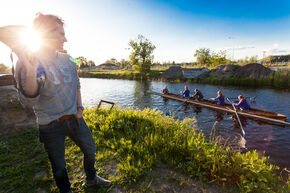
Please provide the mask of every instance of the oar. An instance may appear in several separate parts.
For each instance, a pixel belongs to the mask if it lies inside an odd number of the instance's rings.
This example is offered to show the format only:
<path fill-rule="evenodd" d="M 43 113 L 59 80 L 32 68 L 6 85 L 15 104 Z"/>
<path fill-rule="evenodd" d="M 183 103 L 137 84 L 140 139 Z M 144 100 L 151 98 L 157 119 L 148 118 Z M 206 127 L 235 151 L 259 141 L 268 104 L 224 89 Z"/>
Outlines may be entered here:
<path fill-rule="evenodd" d="M 243 136 L 246 140 L 245 132 L 242 125 L 239 117 L 236 109 L 234 103 L 232 103 L 232 102 L 228 97 L 227 99 L 232 105 L 234 110 L 239 123 L 241 129 L 243 134 Z"/>
<path fill-rule="evenodd" d="M 151 91 L 150 90 L 145 92 L 152 94 L 161 95 L 162 93 Z M 184 103 L 189 102 L 187 101 L 191 98 L 189 97 L 188 99 L 183 102 L 182 103 L 182 104 L 177 107 L 177 108 L 172 111 L 173 112 L 180 108 Z M 172 115 L 168 110 L 166 113 L 166 116 Z"/>
<path fill-rule="evenodd" d="M 176 108 L 171 112 L 173 112 L 180 108 L 182 105 L 189 101 L 190 97 L 188 99 L 183 102 Z M 166 112 L 166 116 L 168 116 L 172 114 L 170 112 Z"/>
<path fill-rule="evenodd" d="M 162 93 L 157 92 L 149 90 L 147 91 L 146 92 L 150 94 L 155 94 L 160 96 Z M 185 101 L 179 106 L 173 111 L 175 111 L 179 108 L 180 108 L 181 105 L 188 101 L 187 99 L 186 101 Z M 171 112 L 170 113 L 167 109 L 166 116 L 172 115 Z"/>
<path fill-rule="evenodd" d="M 149 91 L 145 91 L 148 93 L 151 94 L 161 95 L 161 93 L 153 91 L 148 90 Z"/>

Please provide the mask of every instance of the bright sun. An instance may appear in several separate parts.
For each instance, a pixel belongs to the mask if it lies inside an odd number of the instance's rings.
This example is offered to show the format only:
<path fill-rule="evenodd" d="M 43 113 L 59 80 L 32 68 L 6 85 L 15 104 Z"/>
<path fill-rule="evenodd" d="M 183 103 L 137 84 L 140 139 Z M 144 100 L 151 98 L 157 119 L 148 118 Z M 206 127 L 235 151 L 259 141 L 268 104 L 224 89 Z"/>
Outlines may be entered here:
<path fill-rule="evenodd" d="M 21 33 L 21 42 L 26 46 L 33 52 L 37 51 L 40 47 L 42 42 L 41 43 L 41 38 L 39 34 L 40 33 L 38 33 L 32 29 L 28 29 L 22 32 L 24 33 Z"/>

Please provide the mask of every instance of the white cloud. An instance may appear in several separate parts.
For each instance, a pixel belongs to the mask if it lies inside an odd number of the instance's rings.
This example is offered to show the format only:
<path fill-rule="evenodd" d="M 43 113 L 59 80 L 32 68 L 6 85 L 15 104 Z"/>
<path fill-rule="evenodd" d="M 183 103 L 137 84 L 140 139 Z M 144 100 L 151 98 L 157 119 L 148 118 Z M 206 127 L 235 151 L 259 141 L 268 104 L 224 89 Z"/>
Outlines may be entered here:
<path fill-rule="evenodd" d="M 273 49 L 268 50 L 267 53 L 270 54 L 274 54 L 272 55 L 279 54 L 289 54 L 290 52 L 290 50 L 284 49 L 273 48 Z"/>
<path fill-rule="evenodd" d="M 274 43 L 271 48 L 263 50 L 266 52 L 267 52 L 268 55 L 275 55 L 288 54 L 290 53 L 290 49 L 281 48 L 277 48 L 281 46 L 277 43 Z"/>
<path fill-rule="evenodd" d="M 227 50 L 243 50 L 255 48 L 255 46 L 237 46 L 233 47 L 227 48 Z"/>

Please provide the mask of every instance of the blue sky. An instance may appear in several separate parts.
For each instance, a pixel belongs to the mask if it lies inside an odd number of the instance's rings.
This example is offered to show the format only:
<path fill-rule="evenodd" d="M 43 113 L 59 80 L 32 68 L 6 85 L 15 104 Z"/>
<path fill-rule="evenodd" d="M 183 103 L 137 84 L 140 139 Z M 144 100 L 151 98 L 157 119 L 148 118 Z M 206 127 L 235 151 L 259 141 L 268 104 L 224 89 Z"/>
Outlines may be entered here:
<path fill-rule="evenodd" d="M 46 13 L 55 14 L 62 17 L 66 23 L 66 31 L 68 42 L 65 47 L 73 57 L 83 56 L 99 64 L 110 58 L 127 59 L 130 53 L 128 43 L 132 39 L 136 39 L 138 34 L 142 34 L 152 42 L 156 47 L 154 54 L 156 61 L 162 62 L 166 61 L 185 62 L 195 61 L 193 55 L 196 49 L 203 48 L 209 48 L 213 51 L 227 50 L 228 57 L 235 60 L 249 56 L 257 55 L 261 59 L 264 50 L 266 56 L 276 54 L 290 54 L 290 1 L 284 0 L 271 1 L 267 0 L 221 0 L 211 1 L 207 0 L 199 1 L 171 0 L 167 1 L 162 0 L 75 0 L 12 0 L 1 3 L 0 26 L 15 24 L 30 25 L 35 13 L 39 11 Z M 8 58 L 9 50 L 1 43 L 0 48 L 0 61 L 9 65 Z"/>

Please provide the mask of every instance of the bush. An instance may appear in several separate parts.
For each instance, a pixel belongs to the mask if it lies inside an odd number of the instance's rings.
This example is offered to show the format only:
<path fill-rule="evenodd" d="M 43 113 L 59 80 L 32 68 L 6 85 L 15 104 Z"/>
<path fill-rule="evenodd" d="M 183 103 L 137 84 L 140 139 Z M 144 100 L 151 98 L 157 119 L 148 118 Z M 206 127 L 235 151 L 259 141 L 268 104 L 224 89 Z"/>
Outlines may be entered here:
<path fill-rule="evenodd" d="M 278 167 L 268 163 L 268 159 L 264 157 L 260 159 L 255 151 L 245 153 L 247 154 L 236 153 L 232 153 L 229 148 L 224 148 L 219 145 L 217 141 L 213 141 L 207 142 L 202 133 L 197 133 L 192 125 L 194 120 L 190 119 L 180 121 L 176 121 L 171 117 L 164 116 L 158 111 L 147 109 L 142 111 L 127 109 L 113 110 L 110 114 L 105 110 L 93 109 L 86 112 L 89 115 L 88 122 L 93 123 L 93 125 L 96 136 L 102 136 L 98 140 L 97 146 L 103 146 L 108 151 L 112 151 L 118 161 L 118 173 L 116 180 L 122 184 L 130 184 L 134 183 L 151 170 L 161 161 L 175 168 L 179 168 L 185 173 L 191 176 L 199 177 L 219 184 L 237 184 L 243 192 L 253 192 L 257 191 L 264 192 L 279 191 L 281 188 L 278 183 L 281 179 L 275 176 L 274 172 L 278 170 Z"/>

